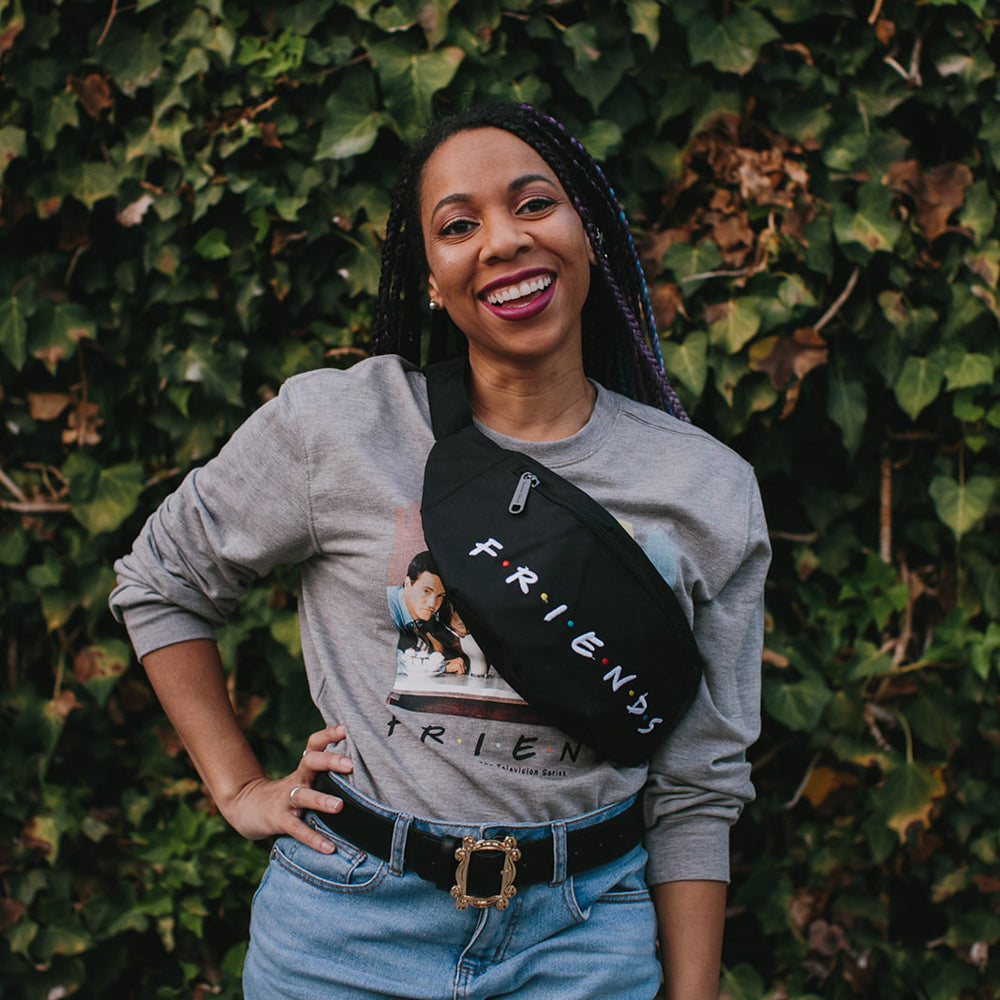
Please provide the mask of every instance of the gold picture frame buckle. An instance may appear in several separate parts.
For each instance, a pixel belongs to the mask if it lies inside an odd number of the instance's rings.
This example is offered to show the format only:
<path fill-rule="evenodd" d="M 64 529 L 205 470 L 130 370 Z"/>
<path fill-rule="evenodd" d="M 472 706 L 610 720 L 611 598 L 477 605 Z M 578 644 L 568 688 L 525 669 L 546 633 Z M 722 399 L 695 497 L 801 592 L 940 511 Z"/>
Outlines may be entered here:
<path fill-rule="evenodd" d="M 462 838 L 462 845 L 453 853 L 458 863 L 455 876 L 457 882 L 450 891 L 455 900 L 457 909 L 462 910 L 470 906 L 483 909 L 495 906 L 499 910 L 505 909 L 509 904 L 510 899 L 517 891 L 514 883 L 516 876 L 516 862 L 522 857 L 515 837 L 507 836 L 502 840 L 491 839 L 485 840 L 477 840 L 470 836 Z M 500 874 L 500 890 L 498 894 L 486 897 L 473 896 L 467 893 L 468 869 L 472 855 L 480 851 L 501 852 L 504 856 L 503 864 Z"/>

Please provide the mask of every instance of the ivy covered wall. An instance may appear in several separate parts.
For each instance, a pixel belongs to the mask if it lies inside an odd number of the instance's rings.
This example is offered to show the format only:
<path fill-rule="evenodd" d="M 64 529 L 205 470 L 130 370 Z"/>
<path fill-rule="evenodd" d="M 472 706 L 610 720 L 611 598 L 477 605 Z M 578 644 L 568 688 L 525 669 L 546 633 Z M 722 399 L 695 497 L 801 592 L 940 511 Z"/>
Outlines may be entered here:
<path fill-rule="evenodd" d="M 402 143 L 432 111 L 492 95 L 530 101 L 559 116 L 603 163 L 634 224 L 658 313 L 666 362 L 694 419 L 749 458 L 760 477 L 774 542 L 765 654 L 764 735 L 752 752 L 759 795 L 736 827 L 723 991 L 732 1000 L 870 997 L 885 1000 L 983 1000 L 1000 996 L 1000 820 L 998 438 L 1000 84 L 996 68 L 998 0 L 746 1 L 338 0 L 0 0 L 0 616 L 4 669 L 0 687 L 0 995 L 14 997 L 237 997 L 248 901 L 267 850 L 236 838 L 212 810 L 106 607 L 112 564 L 159 501 L 290 374 L 321 365 L 346 366 L 367 353 L 379 242 Z M 289 572 L 255 586 L 220 638 L 235 708 L 269 768 L 285 769 L 316 719 L 303 685 L 295 617 L 295 576 Z"/>

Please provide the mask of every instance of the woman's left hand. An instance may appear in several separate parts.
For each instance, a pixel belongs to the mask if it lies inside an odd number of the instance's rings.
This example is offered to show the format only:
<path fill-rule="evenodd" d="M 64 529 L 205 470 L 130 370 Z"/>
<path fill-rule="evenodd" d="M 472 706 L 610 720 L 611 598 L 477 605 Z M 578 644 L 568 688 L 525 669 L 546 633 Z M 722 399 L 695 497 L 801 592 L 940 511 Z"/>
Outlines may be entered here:
<path fill-rule="evenodd" d="M 287 834 L 318 851 L 330 854 L 334 849 L 333 844 L 301 819 L 304 810 L 335 813 L 343 807 L 342 799 L 316 790 L 312 786 L 316 774 L 323 772 L 350 773 L 353 768 L 352 760 L 344 754 L 326 750 L 328 746 L 342 741 L 346 734 L 343 726 L 335 725 L 313 733 L 308 738 L 306 747 L 295 769 L 285 777 L 273 781 L 259 775 L 244 784 L 226 801 L 217 803 L 226 819 L 239 833 L 250 839 L 259 839 L 274 835 Z"/>

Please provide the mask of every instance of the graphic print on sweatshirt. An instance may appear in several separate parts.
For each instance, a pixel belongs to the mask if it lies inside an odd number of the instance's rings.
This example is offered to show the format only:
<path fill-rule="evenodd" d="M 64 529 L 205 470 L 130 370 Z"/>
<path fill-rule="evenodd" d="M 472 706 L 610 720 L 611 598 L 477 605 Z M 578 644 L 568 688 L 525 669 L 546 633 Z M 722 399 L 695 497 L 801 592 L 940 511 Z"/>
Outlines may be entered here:
<path fill-rule="evenodd" d="M 576 768 L 591 766 L 597 756 L 592 749 L 554 728 L 503 679 L 489 663 L 449 601 L 446 586 L 426 546 L 417 502 L 396 508 L 393 549 L 387 562 L 386 612 L 397 636 L 393 685 L 385 700 L 388 709 L 387 732 L 391 740 L 414 741 L 425 749 L 445 756 L 470 754 L 478 763 L 531 777 L 554 779 L 568 777 Z M 678 571 L 676 548 L 668 533 L 658 526 L 648 530 L 640 543 L 663 577 L 673 585 Z M 620 522 L 634 536 L 633 525 Z"/>
<path fill-rule="evenodd" d="M 398 634 L 395 682 L 386 702 L 392 707 L 408 711 L 538 726 L 545 722 L 504 680 L 486 658 L 449 599 L 446 586 L 424 540 L 417 516 L 412 511 L 397 511 L 397 531 L 386 590 L 388 613 Z"/>

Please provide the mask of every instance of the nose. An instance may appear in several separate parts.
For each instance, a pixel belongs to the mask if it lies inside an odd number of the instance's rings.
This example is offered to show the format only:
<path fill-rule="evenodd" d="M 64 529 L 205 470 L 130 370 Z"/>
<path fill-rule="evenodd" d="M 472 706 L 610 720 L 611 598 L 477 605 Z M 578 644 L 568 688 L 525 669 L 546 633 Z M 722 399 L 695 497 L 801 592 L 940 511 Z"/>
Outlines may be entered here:
<path fill-rule="evenodd" d="M 515 216 L 505 213 L 492 213 L 483 220 L 482 229 L 481 259 L 486 263 L 502 260 L 510 260 L 521 251 L 530 247 L 533 241 L 524 224 Z"/>

